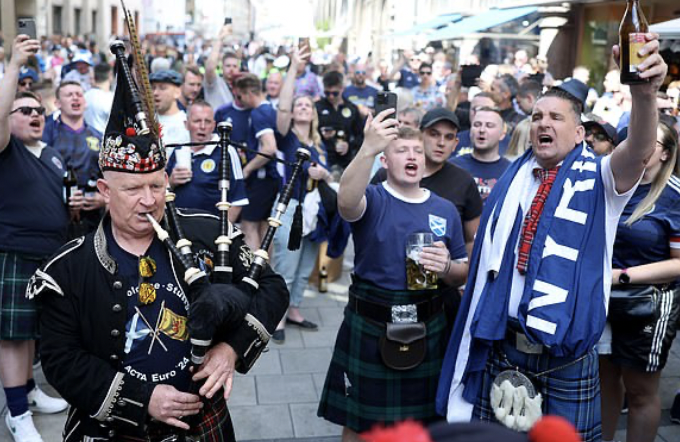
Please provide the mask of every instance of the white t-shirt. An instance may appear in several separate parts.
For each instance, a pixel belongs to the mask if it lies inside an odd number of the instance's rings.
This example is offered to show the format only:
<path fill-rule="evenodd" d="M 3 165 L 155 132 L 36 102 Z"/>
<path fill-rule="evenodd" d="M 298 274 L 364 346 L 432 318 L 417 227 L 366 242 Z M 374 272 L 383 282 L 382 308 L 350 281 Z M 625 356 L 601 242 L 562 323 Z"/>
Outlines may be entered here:
<path fill-rule="evenodd" d="M 84 116 L 85 121 L 87 124 L 103 134 L 107 125 L 114 96 L 113 92 L 100 89 L 101 88 L 93 87 L 84 94 L 85 99 L 87 103 L 87 107 Z"/>
<path fill-rule="evenodd" d="M 190 142 L 190 134 L 186 127 L 186 115 L 184 111 L 180 111 L 172 115 L 158 115 L 158 120 L 161 126 L 161 132 L 162 140 L 164 145 Z M 168 159 L 172 152 L 173 148 L 166 149 L 167 157 Z"/>

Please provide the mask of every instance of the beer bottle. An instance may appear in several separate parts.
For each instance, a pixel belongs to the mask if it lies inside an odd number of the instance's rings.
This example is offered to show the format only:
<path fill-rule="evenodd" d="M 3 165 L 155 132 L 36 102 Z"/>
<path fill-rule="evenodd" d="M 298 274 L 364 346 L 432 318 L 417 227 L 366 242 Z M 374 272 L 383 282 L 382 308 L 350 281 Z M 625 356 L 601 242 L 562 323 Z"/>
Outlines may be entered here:
<path fill-rule="evenodd" d="M 85 188 L 85 192 L 84 192 L 86 197 L 93 197 L 97 192 L 97 178 L 93 176 L 87 181 L 87 183 Z"/>
<path fill-rule="evenodd" d="M 70 198 L 78 190 L 77 177 L 73 168 L 69 166 L 64 174 L 63 181 L 63 194 L 64 202 L 68 207 Z"/>
<path fill-rule="evenodd" d="M 322 266 L 319 272 L 318 285 L 318 291 L 321 293 L 326 293 L 328 289 L 328 273 L 325 266 Z"/>
<path fill-rule="evenodd" d="M 627 7 L 620 25 L 619 34 L 620 60 L 620 80 L 622 84 L 638 84 L 648 81 L 639 77 L 638 66 L 647 58 L 639 56 L 638 51 L 643 47 L 646 42 L 644 35 L 648 32 L 649 26 L 641 8 L 638 0 L 627 0 Z"/>

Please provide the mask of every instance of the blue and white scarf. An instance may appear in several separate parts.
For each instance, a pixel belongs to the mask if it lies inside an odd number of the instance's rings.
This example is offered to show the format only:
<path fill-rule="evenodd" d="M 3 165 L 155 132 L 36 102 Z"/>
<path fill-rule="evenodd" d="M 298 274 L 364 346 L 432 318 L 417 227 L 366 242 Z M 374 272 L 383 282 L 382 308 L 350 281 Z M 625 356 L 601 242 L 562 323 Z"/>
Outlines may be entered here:
<path fill-rule="evenodd" d="M 561 357 L 578 357 L 588 351 L 598 342 L 606 321 L 605 298 L 603 278 L 606 246 L 605 231 L 606 209 L 604 184 L 601 175 L 601 160 L 582 144 L 571 151 L 564 160 L 545 205 L 532 246 L 524 282 L 524 289 L 518 310 L 518 320 L 529 341 L 547 346 L 551 355 Z M 473 251 L 468 281 L 444 362 L 437 395 L 437 411 L 451 421 L 469 420 L 481 386 L 483 372 L 494 341 L 504 340 L 508 318 L 508 308 L 515 267 L 518 241 L 525 215 L 520 205 L 520 198 L 532 183 L 533 151 L 529 150 L 514 162 L 494 187 L 485 205 Z"/>

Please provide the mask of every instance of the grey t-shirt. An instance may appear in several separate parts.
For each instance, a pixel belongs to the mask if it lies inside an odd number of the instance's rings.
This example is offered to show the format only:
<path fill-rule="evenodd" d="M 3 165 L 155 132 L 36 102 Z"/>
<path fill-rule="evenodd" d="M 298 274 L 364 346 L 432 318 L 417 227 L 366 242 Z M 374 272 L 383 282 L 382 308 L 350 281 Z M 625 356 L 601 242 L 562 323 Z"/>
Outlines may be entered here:
<path fill-rule="evenodd" d="M 218 76 L 213 83 L 208 83 L 206 78 L 203 83 L 205 100 L 215 109 L 217 109 L 222 106 L 233 102 L 234 98 L 232 93 L 222 76 Z"/>

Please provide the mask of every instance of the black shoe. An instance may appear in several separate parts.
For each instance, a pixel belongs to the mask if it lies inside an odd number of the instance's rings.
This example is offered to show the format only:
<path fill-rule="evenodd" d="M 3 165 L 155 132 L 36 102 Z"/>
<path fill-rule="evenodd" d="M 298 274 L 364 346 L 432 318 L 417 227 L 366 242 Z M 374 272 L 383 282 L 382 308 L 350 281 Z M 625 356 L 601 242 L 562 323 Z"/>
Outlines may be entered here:
<path fill-rule="evenodd" d="M 674 401 L 670 410 L 670 419 L 673 423 L 680 424 L 680 393 L 676 393 L 676 395 L 674 399 Z"/>
<path fill-rule="evenodd" d="M 279 330 L 275 330 L 273 334 L 272 335 L 272 339 L 275 343 L 279 344 L 283 344 L 285 341 L 285 332 L 284 328 Z"/>
<path fill-rule="evenodd" d="M 305 319 L 301 321 L 295 321 L 289 318 L 286 318 L 286 324 L 290 325 L 294 325 L 303 329 L 310 330 L 318 330 L 318 325 L 312 322 Z"/>
<path fill-rule="evenodd" d="M 627 399 L 626 395 L 625 397 L 624 395 L 624 400 L 623 405 L 621 410 L 621 414 L 628 414 L 629 410 Z"/>

